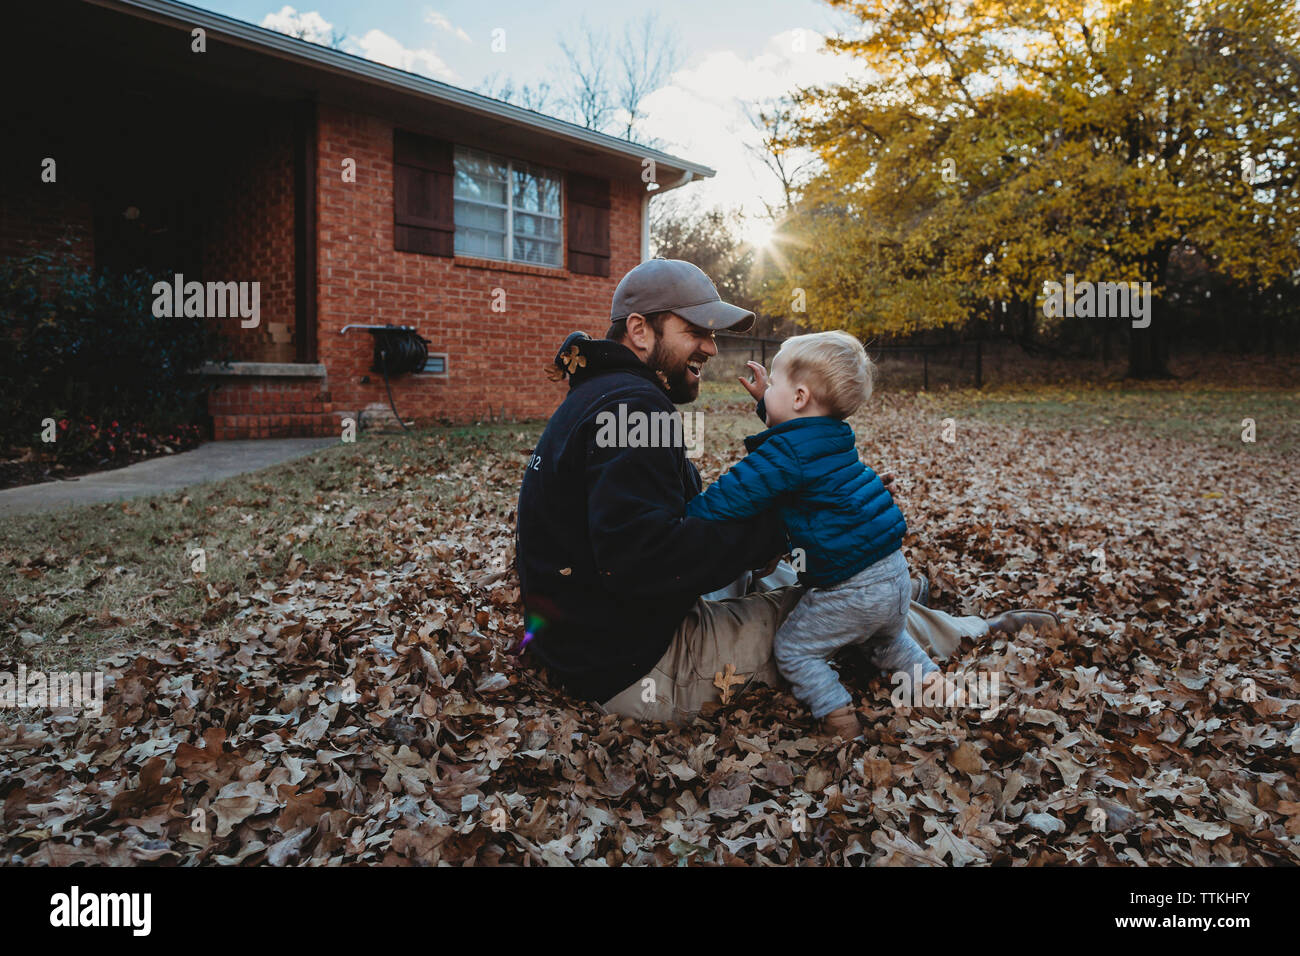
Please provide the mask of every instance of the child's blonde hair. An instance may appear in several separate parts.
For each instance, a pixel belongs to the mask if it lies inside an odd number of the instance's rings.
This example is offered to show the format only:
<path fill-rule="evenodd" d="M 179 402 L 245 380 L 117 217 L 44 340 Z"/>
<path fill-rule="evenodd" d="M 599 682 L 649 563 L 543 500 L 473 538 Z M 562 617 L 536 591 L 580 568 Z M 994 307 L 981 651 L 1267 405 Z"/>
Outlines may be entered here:
<path fill-rule="evenodd" d="M 807 385 L 814 397 L 832 416 L 843 419 L 848 417 L 872 395 L 875 369 L 862 344 L 854 337 L 842 331 L 828 331 L 794 336 L 784 341 L 776 357 L 782 360 L 782 372 L 790 381 Z"/>

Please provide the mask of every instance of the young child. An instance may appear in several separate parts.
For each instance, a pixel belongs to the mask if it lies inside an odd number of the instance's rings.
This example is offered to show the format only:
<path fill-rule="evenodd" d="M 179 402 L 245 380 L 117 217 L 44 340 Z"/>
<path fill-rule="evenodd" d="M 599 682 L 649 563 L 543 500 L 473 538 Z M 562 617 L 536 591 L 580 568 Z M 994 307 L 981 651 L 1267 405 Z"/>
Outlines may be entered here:
<path fill-rule="evenodd" d="M 801 549 L 806 566 L 799 576 L 807 591 L 774 636 L 777 667 L 826 732 L 850 739 L 862 731 L 850 697 L 828 661 L 845 646 L 864 644 L 870 660 L 883 670 L 912 673 L 919 664 L 924 687 L 943 676 L 936 664 L 903 629 L 911 599 L 910 572 L 900 546 L 907 529 L 904 517 L 877 474 L 860 460 L 852 428 L 845 421 L 872 393 L 874 368 L 859 340 L 842 331 L 798 335 L 786 340 L 773 361 L 770 381 L 759 363 L 749 363 L 756 379 L 741 382 L 759 402 L 758 413 L 769 429 L 744 441 L 749 454 L 706 490 L 688 503 L 686 514 L 713 520 L 740 520 L 777 505 L 793 548 Z"/>

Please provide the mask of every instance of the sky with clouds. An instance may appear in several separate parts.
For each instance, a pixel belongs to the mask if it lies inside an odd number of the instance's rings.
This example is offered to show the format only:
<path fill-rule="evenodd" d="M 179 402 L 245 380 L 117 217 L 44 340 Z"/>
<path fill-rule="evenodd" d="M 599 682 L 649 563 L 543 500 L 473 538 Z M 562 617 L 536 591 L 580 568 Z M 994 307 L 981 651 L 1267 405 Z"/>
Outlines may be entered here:
<path fill-rule="evenodd" d="M 664 85 L 645 99 L 642 132 L 660 139 L 668 152 L 716 168 L 717 178 L 689 186 L 691 205 L 701 208 L 718 205 L 760 214 L 764 200 L 775 204 L 781 192 L 776 180 L 746 147 L 758 141 L 746 112 L 798 86 L 839 80 L 856 71 L 852 63 L 821 50 L 823 37 L 846 26 L 845 18 L 820 0 L 659 0 L 652 7 L 621 0 L 597 6 L 575 0 L 428 3 L 405 0 L 308 0 L 295 6 L 260 0 L 204 0 L 198 6 L 275 30 L 297 25 L 320 43 L 342 35 L 343 50 L 471 90 L 492 78 L 510 78 L 516 85 L 558 81 L 566 68 L 560 41 L 578 42 L 584 23 L 617 36 L 653 8 L 660 27 L 674 33 L 680 64 Z M 493 36 L 504 40 L 504 52 L 493 52 Z"/>

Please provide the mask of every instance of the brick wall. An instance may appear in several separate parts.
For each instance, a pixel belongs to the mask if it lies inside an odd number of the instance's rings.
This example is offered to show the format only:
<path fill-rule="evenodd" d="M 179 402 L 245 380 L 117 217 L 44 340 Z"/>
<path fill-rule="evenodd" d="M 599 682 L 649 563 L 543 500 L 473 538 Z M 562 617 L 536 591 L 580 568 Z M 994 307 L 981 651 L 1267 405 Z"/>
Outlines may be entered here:
<path fill-rule="evenodd" d="M 448 353 L 449 377 L 405 376 L 393 381 L 394 401 L 404 417 L 426 420 L 471 421 L 490 413 L 515 418 L 547 417 L 563 397 L 566 385 L 547 380 L 543 371 L 568 333 L 580 329 L 599 337 L 607 328 L 611 296 L 619 278 L 640 261 L 641 181 L 611 184 L 611 262 L 609 278 L 480 260 L 441 258 L 393 250 L 393 127 L 391 122 L 324 106 L 319 111 L 318 246 L 318 356 L 327 367 L 334 410 L 351 413 L 375 402 L 386 402 L 382 378 L 370 372 L 373 350 L 371 335 L 355 331 L 340 336 L 339 330 L 348 323 L 407 324 L 431 341 L 430 351 Z M 345 183 L 340 175 L 344 158 L 356 160 L 357 182 Z M 507 312 L 491 312 L 493 289 L 505 290 Z"/>
<path fill-rule="evenodd" d="M 252 438 L 322 436 L 339 435 L 339 429 L 331 411 L 329 394 L 323 390 L 321 379 L 281 378 L 221 378 L 209 394 L 208 409 L 213 419 L 213 438 L 217 440 Z"/>
<path fill-rule="evenodd" d="M 318 114 L 318 360 L 327 367 L 328 379 L 218 379 L 209 403 L 216 438 L 337 433 L 337 419 L 387 400 L 382 379 L 370 370 L 374 342 L 365 332 L 338 333 L 348 323 L 410 324 L 431 341 L 430 350 L 448 353 L 448 377 L 406 375 L 392 382 L 396 405 L 404 416 L 423 421 L 473 421 L 484 417 L 537 418 L 547 417 L 562 399 L 567 386 L 549 381 L 543 371 L 567 333 L 580 328 L 597 337 L 605 332 L 612 290 L 621 276 L 640 261 L 641 181 L 611 184 L 610 278 L 477 259 L 433 257 L 393 250 L 393 124 L 389 121 L 322 105 Z M 237 318 L 215 319 L 236 361 L 294 362 L 294 217 L 292 115 L 289 107 L 251 108 L 239 111 L 236 148 L 197 159 L 183 183 L 199 198 L 202 274 L 187 279 L 260 282 L 261 326 L 242 330 Z M 0 190 L 0 254 L 16 252 L 20 239 L 48 248 L 67 229 L 76 240 L 76 255 L 89 266 L 94 258 L 94 208 L 61 183 Z M 357 182 L 344 183 L 340 174 L 344 157 L 356 159 Z M 505 290 L 506 312 L 494 313 L 490 306 L 496 289 Z M 177 187 L 159 183 L 154 199 L 167 200 Z"/>
<path fill-rule="evenodd" d="M 135 169 L 161 160 L 149 153 L 147 143 L 130 142 L 126 149 L 143 151 L 143 157 L 123 150 L 121 142 L 101 143 L 88 134 L 60 146 L 57 182 L 45 183 L 40 180 L 39 151 L 29 141 L 39 139 L 39 132 L 23 130 L 24 165 L 0 178 L 0 258 L 35 249 L 65 255 L 61 240 L 67 237 L 75 263 L 83 267 L 113 265 L 113 249 L 95 248 L 106 239 L 97 233 L 96 221 L 119 225 L 128 202 L 144 208 L 143 231 L 152 231 L 165 222 L 167 242 L 202 249 L 201 275 L 184 268 L 187 281 L 259 281 L 260 325 L 246 330 L 233 318 L 212 319 L 235 360 L 287 362 L 295 361 L 294 200 L 292 114 L 288 107 L 260 108 L 248 105 L 222 116 L 228 137 L 220 148 L 198 156 L 185 151 L 168 159 L 185 170 L 181 183 L 143 176 Z M 133 171 L 133 180 L 99 170 L 104 150 Z M 170 270 L 157 269 L 154 263 L 129 261 L 128 267 L 155 268 L 155 276 L 171 279 Z"/>
<path fill-rule="evenodd" d="M 260 325 L 243 329 L 238 319 L 213 319 L 233 358 L 238 361 L 295 362 L 294 187 L 292 114 L 284 108 L 277 111 L 242 113 L 238 119 L 240 148 L 224 161 L 204 198 L 203 281 L 259 281 Z"/>

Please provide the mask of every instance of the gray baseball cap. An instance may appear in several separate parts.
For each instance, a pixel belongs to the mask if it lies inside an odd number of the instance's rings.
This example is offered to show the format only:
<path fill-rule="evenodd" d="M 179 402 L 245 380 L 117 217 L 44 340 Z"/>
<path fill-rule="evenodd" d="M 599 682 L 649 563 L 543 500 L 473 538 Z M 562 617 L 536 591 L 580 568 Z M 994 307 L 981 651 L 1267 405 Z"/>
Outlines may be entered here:
<path fill-rule="evenodd" d="M 707 329 L 746 332 L 754 325 L 755 313 L 722 301 L 713 283 L 703 271 L 693 264 L 682 260 L 656 258 L 641 263 L 624 276 L 614 291 L 611 312 L 611 323 L 623 320 L 633 313 L 646 314 L 662 311 L 671 311 L 694 325 Z"/>

